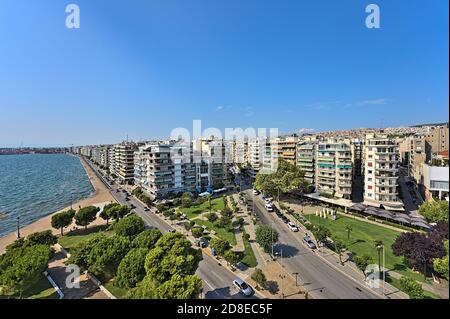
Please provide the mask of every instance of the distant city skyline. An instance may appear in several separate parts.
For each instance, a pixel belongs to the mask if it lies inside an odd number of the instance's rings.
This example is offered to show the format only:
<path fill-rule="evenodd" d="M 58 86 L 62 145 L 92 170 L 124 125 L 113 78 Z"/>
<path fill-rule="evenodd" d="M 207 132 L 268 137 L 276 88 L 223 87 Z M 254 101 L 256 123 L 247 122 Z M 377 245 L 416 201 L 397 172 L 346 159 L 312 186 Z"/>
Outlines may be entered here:
<path fill-rule="evenodd" d="M 3 0 L 0 16 L 0 147 L 42 147 L 116 143 L 128 137 L 134 140 L 167 138 L 174 127 L 192 128 L 192 120 L 201 119 L 204 127 L 216 127 L 222 130 L 227 127 L 277 127 L 281 133 L 295 133 L 302 129 L 322 131 L 405 126 L 448 121 L 448 1 L 376 1 L 381 10 L 381 30 L 368 29 L 364 26 L 366 2 L 294 1 L 205 1 L 155 1 L 136 4 L 123 1 L 72 1 L 80 6 L 82 27 L 76 31 L 65 29 L 65 4 L 47 0 L 32 3 L 22 0 Z"/>

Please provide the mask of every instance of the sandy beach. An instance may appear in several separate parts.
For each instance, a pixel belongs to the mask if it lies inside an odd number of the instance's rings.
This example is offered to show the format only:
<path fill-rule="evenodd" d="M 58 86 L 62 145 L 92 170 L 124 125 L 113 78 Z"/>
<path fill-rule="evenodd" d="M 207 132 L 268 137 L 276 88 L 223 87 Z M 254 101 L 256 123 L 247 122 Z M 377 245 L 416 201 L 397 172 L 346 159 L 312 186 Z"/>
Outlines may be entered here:
<path fill-rule="evenodd" d="M 91 196 L 73 204 L 73 209 L 77 210 L 81 207 L 84 207 L 92 205 L 101 205 L 115 200 L 102 182 L 95 174 L 93 170 L 85 163 L 83 159 L 79 159 L 86 172 L 95 191 Z M 50 229 L 56 235 L 60 234 L 60 230 L 51 228 L 51 218 L 53 214 L 70 209 L 70 206 L 59 211 L 44 217 L 20 229 L 20 233 L 21 237 L 25 237 L 30 234 L 36 232 Z M 17 239 L 17 235 L 15 231 L 5 236 L 0 238 L 0 254 L 4 252 L 7 245 L 8 245 Z M 98 217 L 91 225 L 102 224 L 106 222 Z M 74 224 L 65 229 L 67 231 L 76 225 Z"/>

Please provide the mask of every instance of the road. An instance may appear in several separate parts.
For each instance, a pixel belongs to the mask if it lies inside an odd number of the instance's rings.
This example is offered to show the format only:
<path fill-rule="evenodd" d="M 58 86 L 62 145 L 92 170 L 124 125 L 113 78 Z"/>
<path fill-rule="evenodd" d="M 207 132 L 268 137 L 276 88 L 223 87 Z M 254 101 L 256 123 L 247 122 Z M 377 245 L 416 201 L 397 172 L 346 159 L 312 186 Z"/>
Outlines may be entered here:
<path fill-rule="evenodd" d="M 419 207 L 422 203 L 422 199 L 415 186 L 408 186 L 407 181 L 412 179 L 407 177 L 408 173 L 407 169 L 403 167 L 399 167 L 399 176 L 398 181 L 402 195 L 402 199 L 406 213 L 410 214 L 413 216 L 419 216 L 418 211 Z"/>
<path fill-rule="evenodd" d="M 288 272 L 292 273 L 297 272 L 303 286 L 315 299 L 373 299 L 379 297 L 373 293 L 365 286 L 356 282 L 335 269 L 302 244 L 300 232 L 295 233 L 289 230 L 287 226 L 273 213 L 270 213 L 265 210 L 262 199 L 258 196 L 254 196 L 251 191 L 246 191 L 247 200 L 253 201 L 254 211 L 262 223 L 271 226 L 279 232 L 279 243 L 274 246 L 274 252 L 280 254 L 282 249 L 283 258 L 279 260 Z"/>
<path fill-rule="evenodd" d="M 206 254 L 203 254 L 203 259 L 198 266 L 197 273 L 203 282 L 203 294 L 206 299 L 233 299 L 246 298 L 232 285 L 232 281 L 237 277 L 230 271 L 222 266 L 212 257 Z M 163 220 L 155 213 L 155 209 L 151 207 L 151 211 L 144 211 L 144 205 L 132 196 L 129 196 L 130 200 L 126 201 L 126 194 L 120 191 L 117 191 L 118 187 L 116 184 L 111 185 L 107 180 L 105 180 L 95 165 L 94 165 L 87 160 L 86 161 L 98 176 L 109 189 L 112 195 L 118 203 L 128 205 L 132 204 L 136 207 L 132 210 L 145 221 L 147 226 L 158 228 L 163 234 L 169 231 L 172 227 Z"/>

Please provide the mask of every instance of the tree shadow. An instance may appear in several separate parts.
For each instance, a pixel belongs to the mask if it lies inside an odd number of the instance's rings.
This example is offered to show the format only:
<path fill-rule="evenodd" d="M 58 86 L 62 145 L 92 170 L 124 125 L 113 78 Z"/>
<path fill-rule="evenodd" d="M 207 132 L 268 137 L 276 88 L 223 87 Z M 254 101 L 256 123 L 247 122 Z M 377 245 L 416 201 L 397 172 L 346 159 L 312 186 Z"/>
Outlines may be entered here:
<path fill-rule="evenodd" d="M 299 251 L 296 247 L 290 245 L 284 244 L 277 244 L 275 245 L 274 246 L 274 254 L 280 257 L 281 259 L 281 252 L 282 254 L 282 258 L 289 258 L 293 257 L 297 255 Z"/>
<path fill-rule="evenodd" d="M 407 270 L 407 267 L 403 264 L 395 264 L 393 268 L 396 271 L 403 271 Z"/>
<path fill-rule="evenodd" d="M 279 292 L 279 286 L 277 282 L 275 281 L 267 281 L 266 286 L 267 292 L 268 290 L 271 294 L 275 294 Z"/>

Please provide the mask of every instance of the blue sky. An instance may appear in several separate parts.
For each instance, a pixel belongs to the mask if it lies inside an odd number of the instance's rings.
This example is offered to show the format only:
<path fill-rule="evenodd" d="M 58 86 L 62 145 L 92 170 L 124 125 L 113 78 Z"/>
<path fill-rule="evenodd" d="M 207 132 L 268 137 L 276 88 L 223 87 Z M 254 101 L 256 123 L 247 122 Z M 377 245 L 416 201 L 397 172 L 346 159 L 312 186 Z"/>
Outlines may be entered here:
<path fill-rule="evenodd" d="M 302 128 L 324 130 L 403 125 L 448 121 L 448 0 L 379 1 L 341 0 L 289 1 L 223 0 L 106 1 L 0 0 L 0 146 L 43 146 L 118 142 L 128 135 L 134 139 L 167 137 L 174 127 L 192 128 L 192 119 L 201 119 L 204 127 L 276 127 L 283 132 L 295 132 Z M 81 28 L 76 30 L 65 29 L 65 6 L 71 2 L 79 5 L 81 12 Z M 374 2 L 381 7 L 381 29 L 366 29 L 365 24 L 365 5 Z"/>

